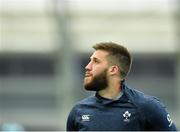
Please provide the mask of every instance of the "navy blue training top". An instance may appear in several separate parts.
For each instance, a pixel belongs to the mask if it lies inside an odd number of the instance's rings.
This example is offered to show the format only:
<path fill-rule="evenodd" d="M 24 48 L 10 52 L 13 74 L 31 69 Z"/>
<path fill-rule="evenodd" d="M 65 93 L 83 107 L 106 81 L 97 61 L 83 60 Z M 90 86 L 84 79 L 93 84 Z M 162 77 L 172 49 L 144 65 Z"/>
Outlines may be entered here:
<path fill-rule="evenodd" d="M 85 99 L 76 104 L 71 111 L 68 117 L 67 124 L 67 131 L 175 131 L 177 130 L 172 120 L 166 110 L 165 106 L 156 98 L 152 96 L 147 95 L 137 90 L 128 88 L 127 86 L 123 84 L 122 89 L 123 94 L 120 98 L 116 100 L 112 100 L 101 97 L 97 92 L 94 97 L 92 96 Z"/>

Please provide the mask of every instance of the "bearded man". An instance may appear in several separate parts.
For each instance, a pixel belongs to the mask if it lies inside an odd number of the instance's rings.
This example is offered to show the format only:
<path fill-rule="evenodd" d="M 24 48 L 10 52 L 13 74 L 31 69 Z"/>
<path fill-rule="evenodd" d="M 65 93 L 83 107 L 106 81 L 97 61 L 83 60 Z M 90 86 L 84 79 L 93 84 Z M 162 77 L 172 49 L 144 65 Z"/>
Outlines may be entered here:
<path fill-rule="evenodd" d="M 91 91 L 96 91 L 96 94 L 85 99 L 77 103 L 73 108 L 70 113 L 68 117 L 67 124 L 67 131 L 175 131 L 177 130 L 164 105 L 156 98 L 152 96 L 147 95 L 141 92 L 134 89 L 130 88 L 125 84 L 125 80 L 131 68 L 132 63 L 132 59 L 131 55 L 127 49 L 123 46 L 119 44 L 111 42 L 102 42 L 94 45 L 93 47 L 95 51 L 90 58 L 90 61 L 85 68 L 86 70 L 83 84 L 85 89 Z"/>

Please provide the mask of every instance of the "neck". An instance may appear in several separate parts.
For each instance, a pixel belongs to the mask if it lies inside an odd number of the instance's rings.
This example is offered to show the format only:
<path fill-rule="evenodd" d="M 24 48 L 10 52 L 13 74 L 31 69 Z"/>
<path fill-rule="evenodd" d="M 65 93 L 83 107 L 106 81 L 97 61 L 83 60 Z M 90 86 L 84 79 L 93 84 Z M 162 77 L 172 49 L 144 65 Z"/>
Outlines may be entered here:
<path fill-rule="evenodd" d="M 98 91 L 98 94 L 103 97 L 109 99 L 116 99 L 116 97 L 120 94 L 121 90 L 121 83 L 117 82 L 119 83 L 109 83 L 109 86 L 106 88 L 102 90 Z"/>

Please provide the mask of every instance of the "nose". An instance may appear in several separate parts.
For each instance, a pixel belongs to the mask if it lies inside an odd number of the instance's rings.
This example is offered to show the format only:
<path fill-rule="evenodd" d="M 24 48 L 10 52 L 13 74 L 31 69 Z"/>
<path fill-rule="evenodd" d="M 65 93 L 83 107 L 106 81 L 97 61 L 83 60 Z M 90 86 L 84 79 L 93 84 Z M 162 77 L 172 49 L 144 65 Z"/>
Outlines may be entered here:
<path fill-rule="evenodd" d="M 85 69 L 87 70 L 91 70 L 92 68 L 92 66 L 91 61 L 86 65 Z"/>

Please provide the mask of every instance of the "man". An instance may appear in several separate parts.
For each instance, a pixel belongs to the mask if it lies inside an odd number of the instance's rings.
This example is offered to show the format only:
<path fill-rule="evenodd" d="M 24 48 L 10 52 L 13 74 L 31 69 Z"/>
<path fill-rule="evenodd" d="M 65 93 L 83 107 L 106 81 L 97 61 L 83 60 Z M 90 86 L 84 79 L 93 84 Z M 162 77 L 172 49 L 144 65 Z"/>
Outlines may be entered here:
<path fill-rule="evenodd" d="M 129 72 L 131 68 L 132 60 L 131 56 L 129 52 L 126 48 L 121 45 L 111 42 L 103 42 L 95 45 L 93 47 L 95 51 L 90 58 L 89 64 L 85 67 L 86 71 L 84 81 L 84 86 L 86 90 L 92 91 L 96 91 L 96 94 L 81 101 L 75 105 L 69 115 L 67 122 L 67 131 L 164 131 L 175 131 L 177 130 L 172 120 L 166 110 L 165 106 L 156 98 L 152 96 L 147 95 L 134 89 L 132 89 L 125 85 L 124 81 Z"/>

